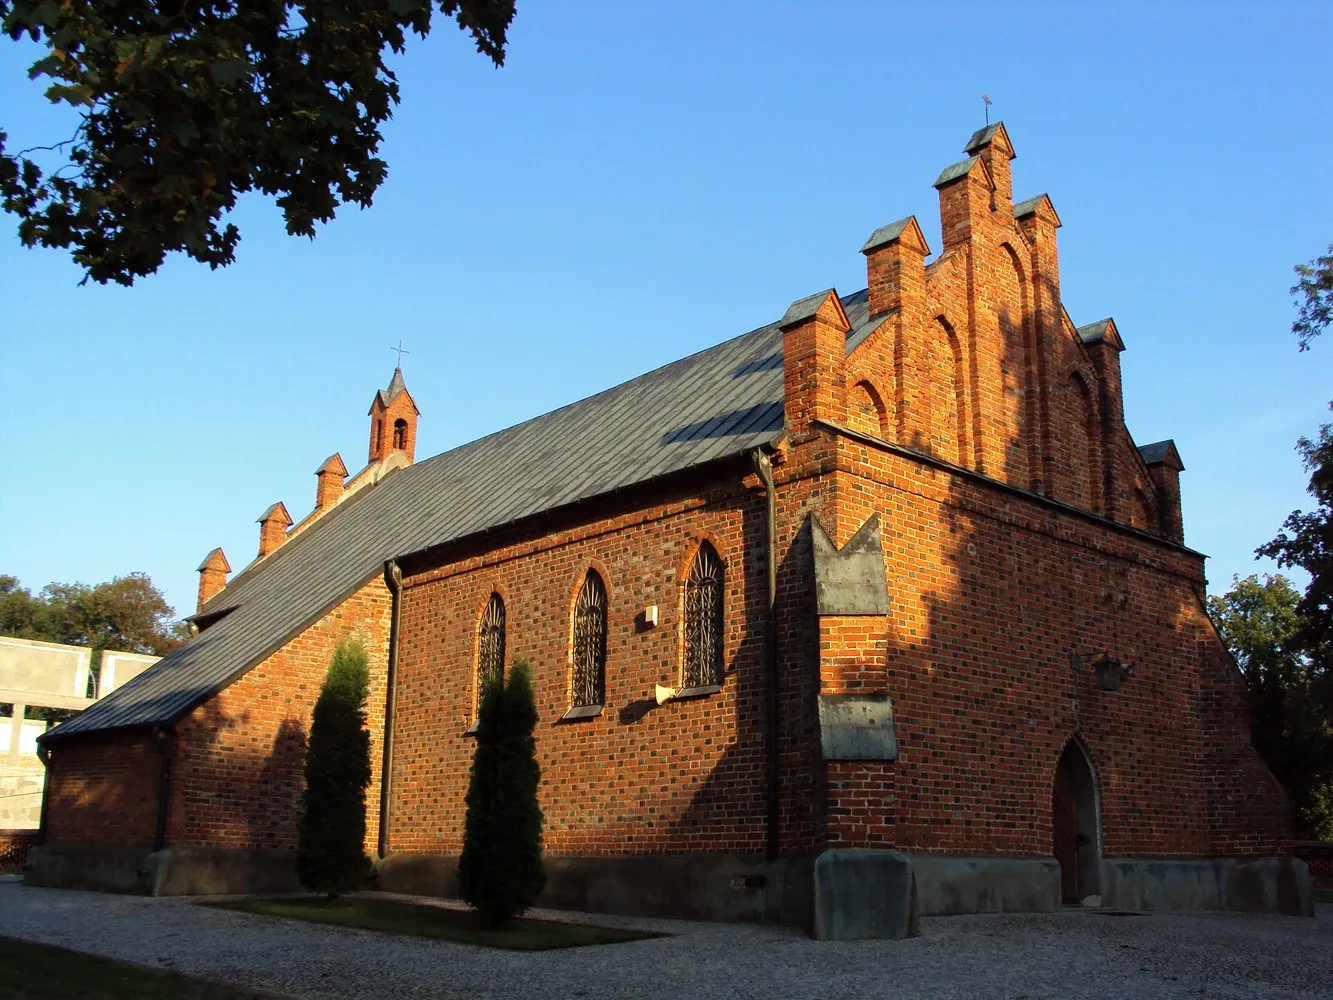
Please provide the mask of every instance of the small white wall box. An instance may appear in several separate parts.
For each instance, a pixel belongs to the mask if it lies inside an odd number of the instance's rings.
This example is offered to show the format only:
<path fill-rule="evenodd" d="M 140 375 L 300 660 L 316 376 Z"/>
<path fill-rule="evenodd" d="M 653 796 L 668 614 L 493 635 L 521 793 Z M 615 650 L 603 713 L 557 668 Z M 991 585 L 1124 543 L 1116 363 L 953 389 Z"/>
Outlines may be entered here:
<path fill-rule="evenodd" d="M 646 607 L 643 612 L 643 617 L 645 628 L 651 628 L 656 627 L 658 623 L 658 606 L 654 604 Z"/>

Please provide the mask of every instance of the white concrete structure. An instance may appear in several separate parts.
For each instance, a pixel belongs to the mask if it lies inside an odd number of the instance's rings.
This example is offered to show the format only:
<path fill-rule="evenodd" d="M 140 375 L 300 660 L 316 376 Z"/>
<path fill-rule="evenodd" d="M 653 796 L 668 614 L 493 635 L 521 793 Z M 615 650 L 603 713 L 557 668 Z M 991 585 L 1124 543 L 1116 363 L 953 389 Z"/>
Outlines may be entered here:
<path fill-rule="evenodd" d="M 45 720 L 26 718 L 28 708 L 52 708 L 81 710 L 94 702 L 89 691 L 100 697 L 128 682 L 161 658 L 134 653 L 105 651 L 102 656 L 96 685 L 89 686 L 91 650 L 85 647 L 0 636 L 0 705 L 12 706 L 7 712 L 0 710 L 0 829 L 35 829 L 39 825 L 44 769 L 37 755 L 37 738 L 49 727 Z"/>

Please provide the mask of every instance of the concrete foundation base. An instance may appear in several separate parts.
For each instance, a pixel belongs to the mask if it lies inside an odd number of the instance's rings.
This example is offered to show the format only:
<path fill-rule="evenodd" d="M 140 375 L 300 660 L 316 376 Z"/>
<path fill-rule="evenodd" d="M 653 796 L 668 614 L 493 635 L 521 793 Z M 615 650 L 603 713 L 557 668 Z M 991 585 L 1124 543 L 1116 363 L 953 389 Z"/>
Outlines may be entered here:
<path fill-rule="evenodd" d="M 38 886 L 151 895 L 200 895 L 298 892 L 302 890 L 296 875 L 295 852 L 209 848 L 170 848 L 156 852 L 142 848 L 71 845 L 46 845 L 30 850 L 24 884 Z"/>
<path fill-rule="evenodd" d="M 758 856 L 736 855 L 547 856 L 548 883 L 537 905 L 558 909 L 735 922 L 767 922 L 799 927 L 819 938 L 845 940 L 872 937 L 903 937 L 914 933 L 916 917 L 984 912 L 1049 912 L 1060 908 L 1060 869 L 1052 859 L 908 854 L 885 850 L 834 850 L 812 857 L 766 862 Z M 143 848 L 45 844 L 30 850 L 24 880 L 28 885 L 152 895 L 245 894 L 299 892 L 294 852 L 175 847 L 156 852 Z M 1313 894 L 1307 864 L 1295 858 L 1176 860 L 1114 857 L 1100 862 L 1100 897 L 1103 906 L 1129 910 L 1174 911 L 1222 910 L 1312 916 Z M 391 892 L 457 897 L 457 857 L 390 854 L 377 865 L 377 887 Z"/>
<path fill-rule="evenodd" d="M 813 938 L 824 940 L 900 939 L 917 935 L 917 893 L 910 860 L 906 854 L 885 850 L 843 849 L 825 851 L 816 858 L 813 869 Z"/>
<path fill-rule="evenodd" d="M 734 922 L 768 922 L 808 928 L 810 924 L 810 861 L 798 859 L 766 863 L 762 858 L 743 855 L 636 855 L 632 856 L 548 856 L 545 860 L 548 882 L 537 906 L 591 912 Z M 390 892 L 457 897 L 457 857 L 390 854 L 377 864 L 376 881 L 379 888 Z"/>
<path fill-rule="evenodd" d="M 1052 859 L 910 854 L 909 858 L 915 878 L 920 916 L 980 913 L 1029 912 L 1053 912 L 1061 907 L 1060 865 Z"/>
<path fill-rule="evenodd" d="M 1307 864 L 1296 858 L 1268 858 L 1245 861 L 1228 858 L 1195 860 L 1120 858 L 1103 860 L 1101 871 L 1103 905 L 1129 910 L 1173 911 L 1223 910 L 1303 916 L 1313 916 L 1313 894 Z"/>

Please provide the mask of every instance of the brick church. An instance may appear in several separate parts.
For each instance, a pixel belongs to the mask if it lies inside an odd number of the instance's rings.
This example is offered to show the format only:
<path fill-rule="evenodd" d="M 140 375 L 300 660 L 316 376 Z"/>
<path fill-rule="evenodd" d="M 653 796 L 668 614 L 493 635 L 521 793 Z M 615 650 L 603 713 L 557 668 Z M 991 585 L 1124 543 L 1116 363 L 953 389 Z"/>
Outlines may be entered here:
<path fill-rule="evenodd" d="M 1013 202 L 1010 137 L 1001 123 L 979 130 L 937 179 L 943 246 L 934 258 L 914 217 L 877 228 L 863 244 L 868 287 L 845 296 L 830 288 L 795 300 L 780 319 L 599 394 L 417 463 L 418 408 L 399 370 L 371 402 L 368 464 L 353 476 L 336 453 L 318 468 L 314 510 L 296 524 L 281 502 L 261 516 L 258 557 L 235 576 L 220 549 L 202 562 L 193 640 L 41 741 L 49 780 L 29 882 L 160 894 L 292 889 L 306 729 L 335 644 L 358 636 L 371 650 L 374 777 L 368 796 L 368 843 L 381 889 L 452 894 L 481 678 L 523 657 L 534 665 L 549 884 L 543 904 L 581 909 L 795 923 L 822 937 L 899 936 L 918 914 L 1054 909 L 1067 902 L 1142 909 L 1227 908 L 1308 913 L 1308 878 L 1288 856 L 1288 803 L 1249 743 L 1244 682 L 1205 613 L 1204 558 L 1182 540 L 1178 452 L 1171 441 L 1136 446 L 1123 420 L 1119 355 L 1125 344 L 1113 320 L 1077 323 L 1061 307 L 1056 208 L 1046 195 Z"/>

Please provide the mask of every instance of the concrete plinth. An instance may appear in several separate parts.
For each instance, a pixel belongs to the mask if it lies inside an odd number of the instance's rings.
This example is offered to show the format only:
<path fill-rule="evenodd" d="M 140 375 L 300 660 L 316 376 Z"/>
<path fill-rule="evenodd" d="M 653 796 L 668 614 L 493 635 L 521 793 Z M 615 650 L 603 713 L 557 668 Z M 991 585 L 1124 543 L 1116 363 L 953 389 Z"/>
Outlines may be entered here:
<path fill-rule="evenodd" d="M 809 928 L 809 861 L 784 860 L 769 864 L 759 857 L 740 855 L 634 855 L 626 856 L 546 856 L 547 884 L 536 905 L 549 908 L 629 915 L 738 922 L 769 922 Z M 458 897 L 457 856 L 389 854 L 376 867 L 376 886 L 388 892 Z"/>
<path fill-rule="evenodd" d="M 301 888 L 296 873 L 294 851 L 233 850 L 217 848 L 170 848 L 156 852 L 146 848 L 72 845 L 45 845 L 31 849 L 23 882 L 28 885 L 146 895 L 200 895 L 299 892 Z"/>
<path fill-rule="evenodd" d="M 924 916 L 984 913 L 1027 912 L 1054 912 L 1062 906 L 1059 864 L 1052 859 L 912 854 L 910 858 L 917 889 L 919 913 Z"/>
<path fill-rule="evenodd" d="M 917 895 L 910 858 L 901 852 L 863 849 L 826 850 L 816 858 L 813 870 L 813 937 L 820 940 L 899 939 L 917 935 Z"/>
<path fill-rule="evenodd" d="M 1268 858 L 1245 861 L 1225 858 L 1196 860 L 1121 858 L 1102 861 L 1103 904 L 1121 909 L 1161 911 L 1224 910 L 1304 916 L 1313 916 L 1313 895 L 1307 864 L 1295 858 Z"/>

